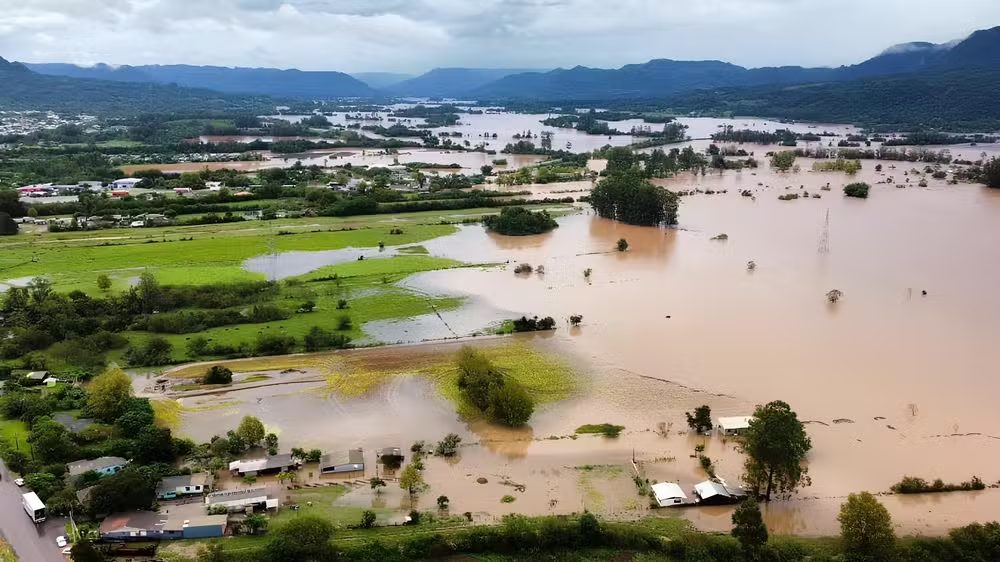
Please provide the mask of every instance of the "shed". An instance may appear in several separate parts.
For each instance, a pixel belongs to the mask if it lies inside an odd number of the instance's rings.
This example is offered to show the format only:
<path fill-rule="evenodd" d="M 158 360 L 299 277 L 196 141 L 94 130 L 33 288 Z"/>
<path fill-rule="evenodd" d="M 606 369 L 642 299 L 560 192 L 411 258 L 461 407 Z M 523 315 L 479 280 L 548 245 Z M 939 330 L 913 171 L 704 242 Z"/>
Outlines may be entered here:
<path fill-rule="evenodd" d="M 172 538 L 178 534 L 178 538 L 189 539 L 195 539 L 221 537 L 225 535 L 228 521 L 227 514 L 191 517 L 186 519 L 181 517 L 170 517 L 163 526 L 164 532 L 169 532 Z"/>
<path fill-rule="evenodd" d="M 743 433 L 749 428 L 752 417 L 750 416 L 735 416 L 733 417 L 721 417 L 718 419 L 717 426 L 721 434 L 726 435 L 738 435 Z"/>
<path fill-rule="evenodd" d="M 290 453 L 269 456 L 265 458 L 233 461 L 229 465 L 229 470 L 239 475 L 246 475 L 255 476 L 261 474 L 275 473 L 299 469 L 300 460 L 294 459 Z"/>
<path fill-rule="evenodd" d="M 43 382 L 49 375 L 49 371 L 33 371 L 26 374 L 24 377 L 31 381 Z"/>
<path fill-rule="evenodd" d="M 661 507 L 671 507 L 681 505 L 687 502 L 687 496 L 678 484 L 667 482 L 652 484 L 651 488 L 658 505 Z"/>
<path fill-rule="evenodd" d="M 364 471 L 364 462 L 363 449 L 357 448 L 323 455 L 320 462 L 321 473 L 328 474 Z"/>
<path fill-rule="evenodd" d="M 724 479 L 717 478 L 704 481 L 695 485 L 693 492 L 697 499 L 698 503 L 708 505 L 724 505 L 738 503 L 747 494 L 742 489 L 734 486 L 730 486 Z"/>

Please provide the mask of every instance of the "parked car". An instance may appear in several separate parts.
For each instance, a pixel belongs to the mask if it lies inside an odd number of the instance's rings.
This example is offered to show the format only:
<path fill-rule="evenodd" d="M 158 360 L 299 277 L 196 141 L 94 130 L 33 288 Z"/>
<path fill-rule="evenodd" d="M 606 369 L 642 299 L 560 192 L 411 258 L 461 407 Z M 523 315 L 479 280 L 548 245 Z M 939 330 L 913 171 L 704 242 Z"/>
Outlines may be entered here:
<path fill-rule="evenodd" d="M 19 487 L 20 487 L 24 486 L 25 482 L 23 478 L 16 478 L 14 481 L 15 484 Z"/>
<path fill-rule="evenodd" d="M 56 543 L 58 547 L 62 548 L 67 546 L 68 542 L 65 536 L 64 536 L 59 535 L 56 539 Z"/>

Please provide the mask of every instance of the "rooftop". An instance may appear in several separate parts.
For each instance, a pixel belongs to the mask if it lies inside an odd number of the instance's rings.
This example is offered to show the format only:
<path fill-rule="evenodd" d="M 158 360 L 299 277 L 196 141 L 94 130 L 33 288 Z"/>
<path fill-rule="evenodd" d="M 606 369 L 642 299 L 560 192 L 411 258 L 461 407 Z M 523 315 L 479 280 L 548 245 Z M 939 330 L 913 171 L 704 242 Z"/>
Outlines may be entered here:
<path fill-rule="evenodd" d="M 296 462 L 290 453 L 286 453 L 259 459 L 240 460 L 231 462 L 229 466 L 229 470 L 237 470 L 240 472 L 253 472 L 277 469 L 295 465 Z"/>
<path fill-rule="evenodd" d="M 98 457 L 100 458 L 89 460 L 81 460 L 68 463 L 68 471 L 71 476 L 76 476 L 92 470 L 98 470 L 109 467 L 123 465 L 127 464 L 127 460 L 120 457 Z"/>
<path fill-rule="evenodd" d="M 363 449 L 349 449 L 326 454 L 321 457 L 320 466 L 321 468 L 352 464 L 363 464 L 364 460 Z"/>
<path fill-rule="evenodd" d="M 677 483 L 663 482 L 661 483 L 653 484 L 651 488 L 658 504 L 662 506 L 677 503 L 673 500 L 686 500 L 687 496 Z"/>
<path fill-rule="evenodd" d="M 206 486 L 210 481 L 210 474 L 203 472 L 190 474 L 166 477 L 161 480 L 157 487 L 157 491 L 173 490 L 179 487 L 194 486 Z"/>
<path fill-rule="evenodd" d="M 715 496 L 734 497 L 740 497 L 746 494 L 742 489 L 728 485 L 726 481 L 722 479 L 713 479 L 704 481 L 695 485 L 694 491 L 698 497 L 704 500 Z"/>
<path fill-rule="evenodd" d="M 163 526 L 164 530 L 177 531 L 181 531 L 186 527 L 226 526 L 228 518 L 228 515 L 203 515 L 205 516 L 186 517 L 175 516 L 167 519 Z"/>
<path fill-rule="evenodd" d="M 717 424 L 721 429 L 726 430 L 744 429 L 748 428 L 750 424 L 751 416 L 734 416 L 732 417 L 720 417 Z"/>
<path fill-rule="evenodd" d="M 162 529 L 165 522 L 164 516 L 160 513 L 149 511 L 131 511 L 127 512 L 114 513 L 103 520 L 100 526 L 100 531 L 102 534 L 115 532 L 120 532 L 134 530 L 158 530 Z"/>

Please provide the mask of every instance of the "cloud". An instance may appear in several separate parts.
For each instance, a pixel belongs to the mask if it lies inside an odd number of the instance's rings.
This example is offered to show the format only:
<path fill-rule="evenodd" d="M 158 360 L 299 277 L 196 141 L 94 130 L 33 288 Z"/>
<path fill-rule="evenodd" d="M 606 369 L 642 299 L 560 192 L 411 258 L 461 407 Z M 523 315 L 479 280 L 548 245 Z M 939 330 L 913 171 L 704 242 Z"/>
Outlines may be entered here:
<path fill-rule="evenodd" d="M 175 63 L 290 67 L 352 71 L 375 70 L 417 72 L 436 66 L 548 67 L 582 65 L 613 67 L 655 58 L 718 59 L 748 66 L 789 64 L 836 65 L 861 61 L 896 43 L 915 41 L 944 42 L 1000 22 L 1000 3 L 993 0 L 953 0 L 942 18 L 938 0 L 841 0 L 833 4 L 806 0 L 497 0 L 29 0 L 0 0 L 0 56 L 23 61 L 132 64 Z"/>

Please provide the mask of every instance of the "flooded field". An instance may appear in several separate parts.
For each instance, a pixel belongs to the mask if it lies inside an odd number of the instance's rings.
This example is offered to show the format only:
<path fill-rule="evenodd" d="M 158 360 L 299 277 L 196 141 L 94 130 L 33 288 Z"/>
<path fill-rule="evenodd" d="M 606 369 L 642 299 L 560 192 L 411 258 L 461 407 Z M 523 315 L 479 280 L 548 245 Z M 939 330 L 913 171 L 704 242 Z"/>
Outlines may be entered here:
<path fill-rule="evenodd" d="M 848 492 L 884 492 L 905 474 L 956 483 L 977 475 L 989 484 L 1000 481 L 1000 422 L 995 405 L 1000 352 L 993 341 L 1000 327 L 1000 261 L 995 250 L 1000 246 L 1000 191 L 931 179 L 923 189 L 908 163 L 886 163 L 882 173 L 867 161 L 857 177 L 807 171 L 782 175 L 765 169 L 659 180 L 670 189 L 712 191 L 683 197 L 678 229 L 637 228 L 594 217 L 588 210 L 559 219 L 560 228 L 540 236 L 503 237 L 473 226 L 423 244 L 431 254 L 473 263 L 509 263 L 506 267 L 457 269 L 417 274 L 402 283 L 424 293 L 469 296 L 466 307 L 443 314 L 365 326 L 380 341 L 413 342 L 470 335 L 493 323 L 523 314 L 555 317 L 559 327 L 554 332 L 512 339 L 570 364 L 578 384 L 570 397 L 538 408 L 527 429 L 507 430 L 462 418 L 426 377 L 414 376 L 426 360 L 445 361 L 459 343 L 396 347 L 329 355 L 285 384 L 268 384 L 215 395 L 183 397 L 182 432 L 200 440 L 236 425 L 243 414 L 256 415 L 281 436 L 282 447 L 407 447 L 415 440 L 435 441 L 452 431 L 464 437 L 458 459 L 430 459 L 425 476 L 432 488 L 419 501 L 430 503 L 440 493 L 452 498 L 452 510 L 491 518 L 506 513 L 568 513 L 586 508 L 615 517 L 682 514 L 704 529 L 729 530 L 729 508 L 696 508 L 652 513 L 632 482 L 633 457 L 647 479 L 678 482 L 687 490 L 706 476 L 692 456 L 695 444 L 704 443 L 720 477 L 738 482 L 743 461 L 732 441 L 687 435 L 683 412 L 707 403 L 716 415 L 750 415 L 755 404 L 778 399 L 789 402 L 806 424 L 814 446 L 808 461 L 812 484 L 790 500 L 768 505 L 765 515 L 774 532 L 808 534 L 837 532 L 836 511 Z M 994 518 L 1000 507 L 1000 490 L 882 498 L 902 533 L 940 533 L 953 526 Z M 392 373 L 357 397 L 330 391 L 328 376 L 358 373 Z M 607 422 L 627 427 L 618 439 L 572 434 L 579 425 Z M 842 197 L 841 187 L 850 181 L 867 181 L 874 187 L 867 201 Z M 544 275 L 516 276 L 512 269 L 518 261 L 544 266 Z M 496 346 L 511 338 L 473 338 L 474 345 Z M 831 289 L 842 290 L 844 298 L 833 306 L 823 296 Z M 821 195 L 780 202 L 777 196 L 793 192 Z M 582 313 L 582 326 L 569 328 L 567 317 Z M 619 237 L 629 240 L 628 252 L 613 251 Z M 373 501 L 350 493 L 343 502 Z M 527 186 L 536 194 L 556 186 Z M 809 159 L 797 160 L 803 170 L 812 168 Z"/>

